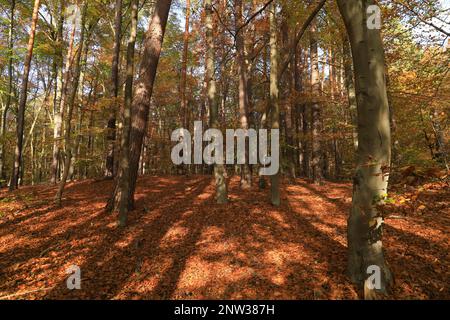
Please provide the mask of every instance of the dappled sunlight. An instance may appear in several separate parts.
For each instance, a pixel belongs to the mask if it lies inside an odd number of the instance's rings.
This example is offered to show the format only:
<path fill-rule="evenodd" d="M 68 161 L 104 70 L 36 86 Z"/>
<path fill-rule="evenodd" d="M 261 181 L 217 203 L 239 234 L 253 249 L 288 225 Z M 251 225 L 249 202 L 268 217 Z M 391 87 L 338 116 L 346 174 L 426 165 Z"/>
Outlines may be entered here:
<path fill-rule="evenodd" d="M 220 261 L 211 261 L 202 259 L 201 257 L 196 256 L 190 259 L 189 259 L 184 270 L 181 275 L 177 288 L 178 292 L 188 291 L 195 292 L 196 289 L 208 286 L 212 291 L 218 287 L 222 287 L 226 288 L 228 284 L 242 281 L 251 275 L 251 269 L 249 268 L 231 264 L 227 259 Z"/>
<path fill-rule="evenodd" d="M 268 212 L 269 216 L 273 218 L 281 227 L 288 229 L 290 228 L 289 224 L 287 224 L 285 218 L 280 213 L 276 212 Z"/>
<path fill-rule="evenodd" d="M 65 207 L 59 210 L 45 204 L 47 200 L 53 199 L 54 189 L 46 187 L 39 201 L 32 195 L 38 193 L 39 187 L 27 188 L 13 195 L 21 200 L 7 200 L 0 202 L 0 209 L 10 213 L 0 221 L 0 271 L 0 296 L 14 292 L 41 289 L 26 298 L 99 299 L 353 299 L 359 297 L 346 275 L 346 221 L 351 204 L 351 185 L 327 182 L 327 186 L 313 186 L 301 180 L 283 187 L 281 207 L 275 208 L 269 204 L 267 190 L 254 189 L 245 193 L 240 189 L 238 176 L 231 178 L 229 184 L 230 201 L 226 206 L 215 204 L 213 178 L 193 176 L 188 177 L 145 177 L 138 180 L 136 210 L 130 213 L 128 227 L 123 229 L 118 228 L 115 214 L 106 214 L 103 208 L 112 187 L 110 183 L 93 181 L 71 184 L 65 195 Z M 430 286 L 437 285 L 428 278 L 413 281 L 412 273 L 429 273 L 443 283 L 447 273 L 444 256 L 448 249 L 448 241 L 443 232 L 445 226 L 428 225 L 420 229 L 422 221 L 388 220 L 386 231 L 386 247 L 388 258 L 402 282 L 395 288 L 398 297 L 410 292 L 416 284 L 415 291 L 425 296 L 431 295 Z M 79 265 L 82 271 L 83 291 L 68 291 L 65 286 L 66 270 L 70 265 Z M 79 207 L 73 199 L 78 199 L 84 204 Z M 27 201 L 30 210 L 23 206 L 23 201 Z M 21 211 L 13 216 L 11 210 Z M 421 260 L 420 266 L 412 261 Z M 440 292 L 446 289 L 434 288 Z"/>
<path fill-rule="evenodd" d="M 162 239 L 160 244 L 160 248 L 164 249 L 165 248 L 169 248 L 173 246 L 176 246 L 178 241 L 180 241 L 188 234 L 189 230 L 190 229 L 181 226 L 173 225 L 167 232 Z"/>

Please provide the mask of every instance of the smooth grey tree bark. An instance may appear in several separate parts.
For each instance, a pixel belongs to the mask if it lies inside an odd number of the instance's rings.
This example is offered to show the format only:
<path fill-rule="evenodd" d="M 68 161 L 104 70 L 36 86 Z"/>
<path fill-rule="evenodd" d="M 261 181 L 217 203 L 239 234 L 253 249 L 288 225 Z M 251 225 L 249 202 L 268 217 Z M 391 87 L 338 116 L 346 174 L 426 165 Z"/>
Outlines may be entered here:
<path fill-rule="evenodd" d="M 344 66 L 345 84 L 347 95 L 349 107 L 349 112 L 351 119 L 352 123 L 355 127 L 353 131 L 353 142 L 356 151 L 358 147 L 358 136 L 356 123 L 357 107 L 356 95 L 355 88 L 353 72 L 352 67 L 352 55 L 350 46 L 349 41 L 347 37 L 343 37 L 343 52 Z"/>
<path fill-rule="evenodd" d="M 348 222 L 349 272 L 351 279 L 364 287 L 365 299 L 375 298 L 381 293 L 386 293 L 393 280 L 391 272 L 385 258 L 382 243 L 382 235 L 383 217 L 378 208 L 387 196 L 391 157 L 391 136 L 385 72 L 385 59 L 380 29 L 369 29 L 367 23 L 367 7 L 376 3 L 372 0 L 337 0 L 338 5 L 348 33 L 353 55 L 358 116 L 358 137 L 357 166 L 354 178 L 353 201 L 351 212 Z M 381 271 L 379 288 L 371 286 L 368 269 L 374 266 Z"/>

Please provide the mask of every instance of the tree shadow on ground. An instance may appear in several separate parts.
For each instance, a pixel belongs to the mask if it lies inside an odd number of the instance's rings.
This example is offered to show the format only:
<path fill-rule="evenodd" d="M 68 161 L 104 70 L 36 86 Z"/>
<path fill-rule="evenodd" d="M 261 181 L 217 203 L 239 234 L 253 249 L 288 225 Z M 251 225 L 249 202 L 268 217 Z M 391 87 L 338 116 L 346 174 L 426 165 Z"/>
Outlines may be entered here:
<path fill-rule="evenodd" d="M 12 222 L 1 224 L 0 247 L 2 258 L 0 262 L 0 294 L 42 288 L 51 288 L 25 297 L 47 299 L 355 299 L 359 297 L 346 275 L 346 220 L 350 206 L 351 185 L 330 183 L 325 186 L 312 186 L 301 180 L 296 181 L 296 185 L 283 185 L 282 206 L 277 209 L 268 203 L 268 190 L 241 191 L 238 177 L 232 178 L 229 186 L 230 204 L 218 206 L 214 200 L 214 187 L 210 177 L 193 176 L 188 177 L 145 177 L 139 180 L 136 196 L 136 210 L 131 213 L 127 228 L 119 229 L 116 223 L 117 215 L 104 213 L 103 207 L 113 186 L 107 182 L 96 183 L 90 182 L 74 184 L 67 190 L 63 209 L 36 208 L 38 214 L 29 210 Z M 388 256 L 396 272 L 407 263 L 415 263 L 411 271 L 422 275 L 429 271 L 430 259 L 437 257 L 445 260 L 445 244 L 432 245 L 430 241 L 396 227 L 387 226 Z M 434 288 L 437 284 L 430 276 L 444 283 L 445 269 L 441 275 L 426 274 L 422 281 L 399 278 L 410 287 L 397 290 L 395 297 L 403 297 L 414 284 L 425 297 L 448 297 L 448 289 Z M 72 265 L 80 266 L 82 274 L 82 290 L 69 291 L 66 285 L 66 269 Z M 412 253 L 405 254 L 398 242 L 411 242 Z M 48 189 L 43 198 L 53 196 L 53 190 Z"/>

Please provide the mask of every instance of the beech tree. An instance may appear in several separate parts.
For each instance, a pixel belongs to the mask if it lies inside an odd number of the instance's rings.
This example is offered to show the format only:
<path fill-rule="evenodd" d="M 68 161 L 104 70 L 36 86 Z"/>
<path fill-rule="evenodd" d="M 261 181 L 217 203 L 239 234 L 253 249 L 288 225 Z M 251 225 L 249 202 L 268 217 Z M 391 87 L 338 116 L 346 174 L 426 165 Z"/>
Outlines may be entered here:
<path fill-rule="evenodd" d="M 358 135 L 357 166 L 354 178 L 353 202 L 348 224 L 349 272 L 353 281 L 357 283 L 364 283 L 365 294 L 367 298 L 376 296 L 376 292 L 386 293 L 393 280 L 391 272 L 385 258 L 382 245 L 382 234 L 383 218 L 377 206 L 386 199 L 391 162 L 391 137 L 385 73 L 385 62 L 383 45 L 379 29 L 367 27 L 367 7 L 376 3 L 372 1 L 353 0 L 349 1 L 338 0 L 338 5 L 347 29 L 352 50 L 353 57 L 358 114 Z M 377 266 L 381 269 L 382 275 L 381 288 L 377 289 L 369 286 L 367 269 L 371 266 Z"/>

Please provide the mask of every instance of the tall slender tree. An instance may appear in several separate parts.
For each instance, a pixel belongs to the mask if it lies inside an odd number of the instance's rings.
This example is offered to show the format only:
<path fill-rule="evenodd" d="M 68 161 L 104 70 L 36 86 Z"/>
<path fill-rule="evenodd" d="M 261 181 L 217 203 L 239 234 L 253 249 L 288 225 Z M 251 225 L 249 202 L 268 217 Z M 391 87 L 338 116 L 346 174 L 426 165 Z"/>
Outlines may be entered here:
<path fill-rule="evenodd" d="M 34 45 L 36 29 L 38 23 L 38 19 L 40 4 L 40 0 L 35 0 L 34 3 L 33 12 L 30 30 L 27 51 L 24 66 L 23 77 L 21 86 L 20 97 L 18 108 L 17 123 L 17 129 L 16 146 L 14 156 L 14 163 L 12 176 L 10 184 L 10 190 L 14 190 L 18 188 L 19 184 L 20 171 L 22 163 L 23 149 L 23 141 L 25 118 L 25 111 L 27 100 L 29 75 L 31 67 L 31 61 L 32 61 Z"/>
<path fill-rule="evenodd" d="M 137 31 L 138 15 L 138 10 L 139 0 L 131 0 L 131 25 L 127 48 L 125 98 L 122 119 L 122 128 L 120 161 L 118 177 L 120 177 L 118 181 L 120 182 L 118 197 L 119 201 L 118 205 L 119 215 L 119 225 L 122 226 L 126 225 L 129 208 L 130 198 L 130 143 L 131 121 L 131 111 L 133 95 L 134 65 L 135 47 Z"/>
<path fill-rule="evenodd" d="M 206 19 L 205 23 L 206 27 L 206 40 L 207 44 L 206 63 L 207 90 L 208 104 L 210 107 L 210 123 L 212 128 L 216 129 L 220 129 L 218 103 L 216 95 L 216 84 L 214 72 L 215 68 L 215 54 L 213 34 L 212 1 L 210 0 L 205 0 L 204 4 L 205 8 Z M 225 165 L 221 164 L 215 164 L 214 169 L 214 174 L 216 185 L 216 203 L 223 204 L 228 202 Z"/>
<path fill-rule="evenodd" d="M 67 113 L 65 121 L 65 133 L 64 137 L 65 143 L 65 157 L 63 173 L 58 189 L 55 200 L 57 207 L 61 206 L 64 189 L 69 175 L 74 147 L 72 139 L 72 118 L 77 95 L 80 77 L 81 65 L 81 60 L 83 52 L 83 47 L 85 45 L 85 37 L 86 39 L 85 28 L 88 4 L 87 1 L 83 4 L 81 16 L 80 33 L 78 49 L 75 58 L 72 85 L 67 107 Z M 61 108 L 65 108 L 65 104 L 63 104 Z"/>
<path fill-rule="evenodd" d="M 120 54 L 122 34 L 122 0 L 116 0 L 115 5 L 114 39 L 114 43 L 111 72 L 111 92 L 112 104 L 110 112 L 110 115 L 107 126 L 107 150 L 105 172 L 105 177 L 110 179 L 114 177 L 115 173 L 115 146 L 117 133 L 116 130 L 116 116 L 118 108 L 118 102 L 117 100 L 119 92 L 119 70 Z"/>
<path fill-rule="evenodd" d="M 13 91 L 13 78 L 14 68 L 13 64 L 14 56 L 13 51 L 14 47 L 13 36 L 15 25 L 15 14 L 16 2 L 15 0 L 11 0 L 10 9 L 10 20 L 8 32 L 8 89 L 7 93 L 6 104 L 3 110 L 1 122 L 1 127 L 0 158 L 0 179 L 3 179 L 5 177 L 4 166 L 4 145 L 5 137 L 7 126 L 7 116 L 12 103 Z"/>
<path fill-rule="evenodd" d="M 279 57 L 278 50 L 278 29 L 276 17 L 276 0 L 271 5 L 269 13 L 270 27 L 270 60 L 271 64 L 270 79 L 270 107 L 271 129 L 280 130 L 280 118 L 279 101 L 278 72 L 278 61 Z M 279 173 L 271 176 L 271 201 L 273 205 L 278 206 L 280 205 L 280 185 Z M 271 143 L 275 143 L 272 140 Z"/>
<path fill-rule="evenodd" d="M 245 27 L 243 21 L 243 4 L 242 0 L 235 0 L 234 4 L 235 8 L 235 29 L 236 57 L 237 63 L 238 85 L 239 107 L 239 114 L 240 128 L 245 131 L 249 130 L 248 111 L 248 92 L 247 88 L 248 80 L 247 69 L 248 71 L 246 60 L 244 36 Z M 245 162 L 241 167 L 241 188 L 246 189 L 251 188 L 251 174 L 248 159 L 248 154 L 246 151 Z"/>
<path fill-rule="evenodd" d="M 189 44 L 190 26 L 190 10 L 191 12 L 190 4 L 190 0 L 186 0 L 185 26 L 185 29 L 183 39 L 183 48 L 182 59 L 181 78 L 180 90 L 181 102 L 181 108 L 183 115 L 183 124 L 184 128 L 189 129 L 189 113 L 187 100 L 186 96 L 187 76 L 187 64 Z"/>
<path fill-rule="evenodd" d="M 311 105 L 311 127 L 312 161 L 312 176 L 314 183 L 321 183 L 323 178 L 323 174 L 321 160 L 321 153 L 323 152 L 320 141 L 321 137 L 320 133 L 321 129 L 321 107 L 318 101 L 320 93 L 320 86 L 319 63 L 317 33 L 317 22 L 315 18 L 310 25 L 310 47 L 311 83 L 312 94 L 314 99 Z"/>
<path fill-rule="evenodd" d="M 68 93 L 68 89 L 74 57 L 74 45 L 77 25 L 76 21 L 72 21 L 72 27 L 69 39 L 69 44 L 66 56 L 66 60 L 63 72 L 61 69 L 61 77 L 62 79 L 61 84 L 56 86 L 55 90 L 60 88 L 59 92 L 55 93 L 54 104 L 54 143 L 53 147 L 52 172 L 52 183 L 57 183 L 62 169 L 61 144 L 63 132 L 63 121 Z M 64 22 L 65 6 L 63 2 L 61 2 L 61 17 L 59 23 L 58 37 L 62 42 L 62 38 L 64 26 Z M 62 49 L 60 52 L 61 64 L 62 66 Z M 72 16 L 76 17 L 77 13 L 71 12 Z M 75 5 L 72 10 L 78 10 Z"/>

